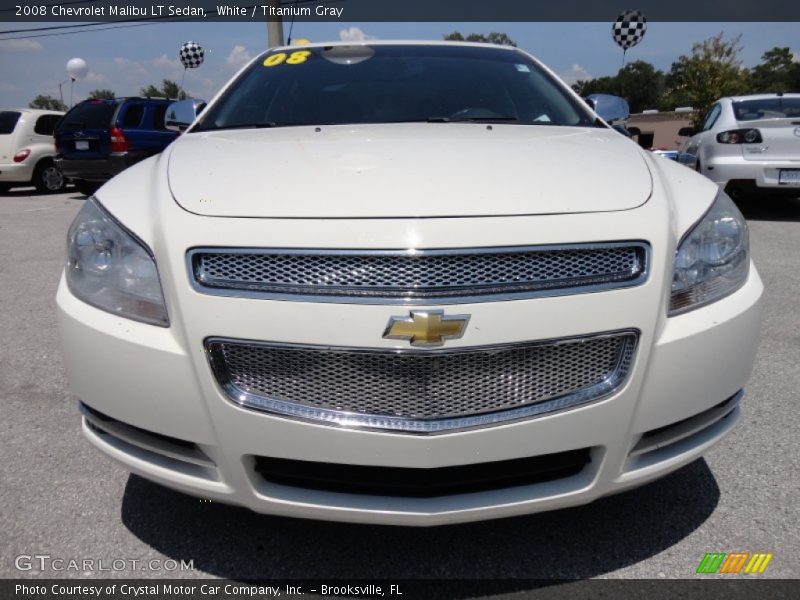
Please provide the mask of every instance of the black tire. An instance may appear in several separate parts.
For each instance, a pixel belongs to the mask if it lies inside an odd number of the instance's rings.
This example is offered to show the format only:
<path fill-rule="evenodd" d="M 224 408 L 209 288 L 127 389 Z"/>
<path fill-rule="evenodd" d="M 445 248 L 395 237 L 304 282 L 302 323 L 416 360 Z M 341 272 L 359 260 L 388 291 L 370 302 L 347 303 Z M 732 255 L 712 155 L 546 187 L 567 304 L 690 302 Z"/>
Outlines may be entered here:
<path fill-rule="evenodd" d="M 50 160 L 43 160 L 38 163 L 34 171 L 32 183 L 36 188 L 38 192 L 44 194 L 62 192 L 66 186 L 66 179 L 56 165 Z"/>
<path fill-rule="evenodd" d="M 99 184 L 79 179 L 75 179 L 74 183 L 78 192 L 86 196 L 91 196 L 99 188 Z"/>

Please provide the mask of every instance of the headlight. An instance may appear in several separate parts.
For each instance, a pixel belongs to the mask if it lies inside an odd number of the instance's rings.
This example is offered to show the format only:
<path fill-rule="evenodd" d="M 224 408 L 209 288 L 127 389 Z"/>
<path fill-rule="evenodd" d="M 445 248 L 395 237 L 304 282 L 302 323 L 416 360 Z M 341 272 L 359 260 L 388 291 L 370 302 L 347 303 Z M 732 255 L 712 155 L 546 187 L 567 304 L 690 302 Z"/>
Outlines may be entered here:
<path fill-rule="evenodd" d="M 669 312 L 671 316 L 691 310 L 718 300 L 730 294 L 743 285 L 747 278 L 750 265 L 748 228 L 745 219 L 733 202 L 724 192 L 720 192 L 709 211 L 682 239 L 676 252 Z"/>
<path fill-rule="evenodd" d="M 66 268 L 66 278 L 69 289 L 79 299 L 100 309 L 128 318 L 165 327 L 170 325 L 155 261 L 146 245 L 125 229 L 106 213 L 94 198 L 89 198 L 69 228 L 67 243 L 68 261 Z"/>

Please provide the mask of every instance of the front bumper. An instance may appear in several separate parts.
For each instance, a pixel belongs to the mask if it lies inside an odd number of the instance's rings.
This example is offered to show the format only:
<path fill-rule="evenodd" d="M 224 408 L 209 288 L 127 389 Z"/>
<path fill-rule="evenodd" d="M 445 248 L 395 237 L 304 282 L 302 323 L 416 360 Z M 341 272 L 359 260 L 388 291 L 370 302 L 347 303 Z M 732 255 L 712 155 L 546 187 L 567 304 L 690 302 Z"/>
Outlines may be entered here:
<path fill-rule="evenodd" d="M 800 169 L 800 161 L 745 160 L 742 156 L 714 157 L 702 166 L 704 174 L 716 183 L 724 188 L 730 181 L 745 182 L 758 189 L 796 191 L 800 195 L 800 186 L 779 184 L 779 173 L 781 169 Z"/>
<path fill-rule="evenodd" d="M 62 279 L 57 299 L 64 354 L 73 393 L 90 408 L 132 429 L 123 430 L 84 417 L 83 432 L 94 445 L 136 473 L 179 491 L 272 514 L 343 521 L 413 525 L 434 525 L 511 516 L 582 504 L 653 480 L 694 460 L 732 429 L 739 418 L 738 395 L 752 369 L 758 338 L 762 284 L 754 267 L 744 288 L 715 304 L 669 319 L 654 315 L 647 326 L 633 308 L 620 311 L 620 301 L 630 295 L 650 296 L 656 306 L 662 283 L 652 281 L 640 289 L 574 296 L 458 306 L 472 314 L 473 324 L 494 323 L 493 332 L 475 332 L 470 344 L 495 343 L 491 336 L 509 339 L 535 339 L 565 328 L 564 314 L 573 315 L 569 327 L 587 333 L 597 329 L 598 314 L 608 327 L 636 326 L 642 333 L 633 371 L 625 386 L 611 397 L 567 411 L 492 427 L 428 436 L 353 430 L 288 419 L 244 409 L 227 400 L 214 379 L 203 352 L 202 340 L 210 331 L 237 336 L 327 344 L 342 336 L 341 322 L 353 324 L 346 334 L 357 344 L 374 338 L 373 327 L 399 308 L 202 297 L 190 291 L 171 328 L 163 329 L 119 318 L 86 305 L 71 295 Z M 312 489 L 267 479 L 257 470 L 261 457 L 363 466 L 425 470 L 570 452 L 587 448 L 592 461 L 578 472 L 556 479 L 489 490 L 424 497 L 406 497 Z M 297 331 L 297 322 L 313 319 L 323 324 L 315 331 Z M 196 319 L 206 321 L 205 331 L 193 331 L 183 324 Z M 208 458 L 206 462 L 181 458 L 183 450 Z M 528 316 L 523 320 L 507 318 L 509 312 Z"/>

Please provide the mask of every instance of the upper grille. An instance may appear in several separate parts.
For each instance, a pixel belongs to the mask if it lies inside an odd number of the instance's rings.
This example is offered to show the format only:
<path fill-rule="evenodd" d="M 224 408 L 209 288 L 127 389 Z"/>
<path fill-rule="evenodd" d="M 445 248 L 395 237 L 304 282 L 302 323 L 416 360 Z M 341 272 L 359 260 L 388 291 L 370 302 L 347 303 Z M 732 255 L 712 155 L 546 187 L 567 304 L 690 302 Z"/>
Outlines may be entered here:
<path fill-rule="evenodd" d="M 646 278 L 648 245 L 636 242 L 556 246 L 406 251 L 377 250 L 201 249 L 192 250 L 189 254 L 190 271 L 196 288 L 205 293 L 228 295 L 254 295 L 278 298 L 314 299 L 333 301 L 350 298 L 354 301 L 412 303 L 471 302 L 523 295 L 554 295 L 623 287 L 639 284 Z"/>
<path fill-rule="evenodd" d="M 432 351 L 392 351 L 281 345 L 218 339 L 207 340 L 207 348 L 215 375 L 231 399 L 244 406 L 290 416 L 341 425 L 422 433 L 431 433 L 490 424 L 507 420 L 532 416 L 580 404 L 611 393 L 624 381 L 629 371 L 637 337 L 633 331 L 587 337 L 503 346 Z"/>

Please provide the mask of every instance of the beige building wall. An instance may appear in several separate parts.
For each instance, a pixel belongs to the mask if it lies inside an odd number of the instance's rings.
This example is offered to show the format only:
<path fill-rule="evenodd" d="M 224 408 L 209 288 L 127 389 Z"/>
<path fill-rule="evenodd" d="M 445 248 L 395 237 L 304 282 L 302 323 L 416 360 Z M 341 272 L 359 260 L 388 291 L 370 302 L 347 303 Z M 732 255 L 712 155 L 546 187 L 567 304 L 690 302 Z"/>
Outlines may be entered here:
<path fill-rule="evenodd" d="M 676 149 L 686 139 L 678 136 L 678 130 L 693 125 L 691 120 L 693 113 L 687 112 L 662 112 L 649 114 L 632 114 L 627 123 L 627 128 L 638 128 L 641 134 L 635 138 L 645 148 L 672 150 Z"/>

